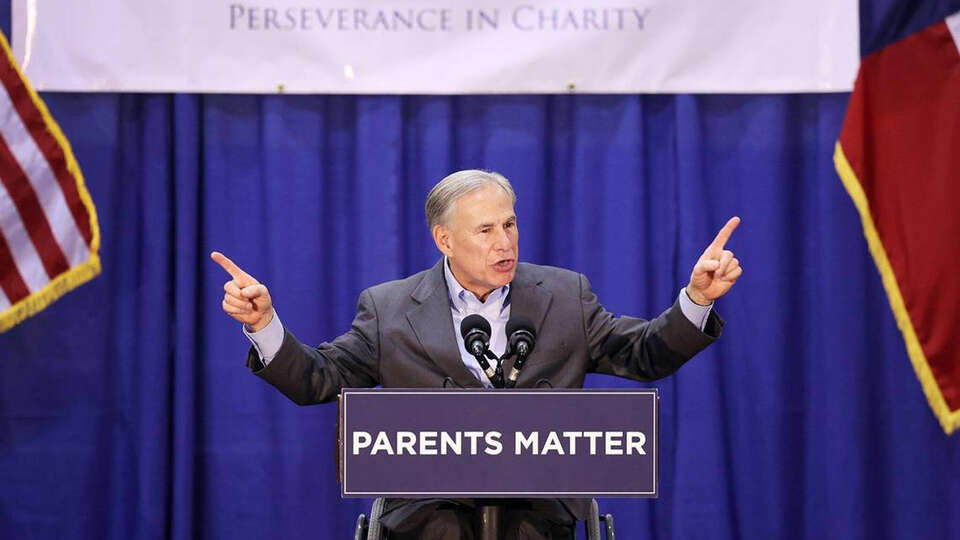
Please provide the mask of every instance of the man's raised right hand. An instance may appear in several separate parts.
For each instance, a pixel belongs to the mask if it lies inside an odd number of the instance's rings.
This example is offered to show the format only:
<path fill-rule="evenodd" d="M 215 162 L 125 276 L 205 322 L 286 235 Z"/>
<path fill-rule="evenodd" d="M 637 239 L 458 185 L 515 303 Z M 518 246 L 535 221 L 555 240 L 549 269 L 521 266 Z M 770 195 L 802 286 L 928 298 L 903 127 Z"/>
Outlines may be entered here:
<path fill-rule="evenodd" d="M 220 252 L 215 251 L 210 254 L 211 259 L 221 266 L 233 278 L 224 284 L 225 293 L 222 303 L 222 310 L 236 320 L 246 325 L 248 331 L 256 332 L 267 326 L 274 316 L 271 298 L 267 287 L 238 267 L 235 263 Z"/>

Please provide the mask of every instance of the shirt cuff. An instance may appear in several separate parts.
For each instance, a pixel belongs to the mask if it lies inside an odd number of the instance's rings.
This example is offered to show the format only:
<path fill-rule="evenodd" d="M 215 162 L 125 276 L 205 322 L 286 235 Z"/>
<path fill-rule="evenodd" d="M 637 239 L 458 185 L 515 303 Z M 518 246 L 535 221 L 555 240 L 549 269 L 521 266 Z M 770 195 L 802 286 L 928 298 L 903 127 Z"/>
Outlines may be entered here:
<path fill-rule="evenodd" d="M 706 306 L 699 305 L 690 299 L 684 287 L 680 292 L 678 300 L 683 313 L 689 321 L 699 329 L 703 331 L 713 306 L 713 302 Z"/>
<path fill-rule="evenodd" d="M 252 343 L 265 367 L 277 353 L 280 349 L 284 338 L 284 329 L 275 310 L 273 316 L 267 326 L 256 332 L 249 332 L 245 325 L 241 325 L 244 334 Z"/>

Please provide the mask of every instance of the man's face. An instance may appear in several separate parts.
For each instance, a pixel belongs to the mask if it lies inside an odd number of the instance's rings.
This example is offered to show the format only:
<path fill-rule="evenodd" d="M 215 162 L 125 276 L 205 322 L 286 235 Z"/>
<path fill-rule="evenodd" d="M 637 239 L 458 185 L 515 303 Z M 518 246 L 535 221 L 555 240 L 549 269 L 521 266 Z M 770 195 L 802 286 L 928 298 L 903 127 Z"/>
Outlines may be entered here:
<path fill-rule="evenodd" d="M 454 276 L 464 288 L 474 293 L 478 298 L 483 299 L 493 290 L 511 282 L 515 275 L 518 255 L 518 233 L 513 205 L 507 193 L 496 184 L 488 184 L 456 200 L 446 224 L 434 227 L 434 238 L 439 248 L 449 259 Z"/>

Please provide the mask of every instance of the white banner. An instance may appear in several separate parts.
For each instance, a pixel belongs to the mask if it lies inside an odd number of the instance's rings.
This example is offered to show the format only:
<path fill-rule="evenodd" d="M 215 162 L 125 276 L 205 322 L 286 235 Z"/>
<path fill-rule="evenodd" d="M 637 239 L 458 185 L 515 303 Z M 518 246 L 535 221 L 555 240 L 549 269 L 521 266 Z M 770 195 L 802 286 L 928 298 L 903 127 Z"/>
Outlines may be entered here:
<path fill-rule="evenodd" d="M 39 90 L 252 93 L 449 94 L 490 93 L 769 93 L 850 91 L 859 61 L 857 0 L 613 0 L 609 2 L 552 0 L 383 1 L 361 0 L 13 0 L 13 47 L 29 78 Z"/>

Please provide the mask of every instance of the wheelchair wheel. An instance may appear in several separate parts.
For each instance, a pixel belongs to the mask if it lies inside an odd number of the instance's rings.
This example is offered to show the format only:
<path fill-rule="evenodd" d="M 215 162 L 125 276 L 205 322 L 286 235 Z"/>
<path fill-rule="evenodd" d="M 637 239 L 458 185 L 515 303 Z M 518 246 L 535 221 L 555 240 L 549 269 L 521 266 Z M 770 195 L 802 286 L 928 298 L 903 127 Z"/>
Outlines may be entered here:
<path fill-rule="evenodd" d="M 591 503 L 589 516 L 585 521 L 585 525 L 587 537 L 588 540 L 601 540 L 600 531 L 600 521 L 598 505 L 596 500 L 592 500 Z"/>
<path fill-rule="evenodd" d="M 380 522 L 380 518 L 383 512 L 385 504 L 385 499 L 381 498 L 376 498 L 372 506 L 369 521 L 367 528 L 367 540 L 381 540 L 385 537 L 383 528 Z"/>

